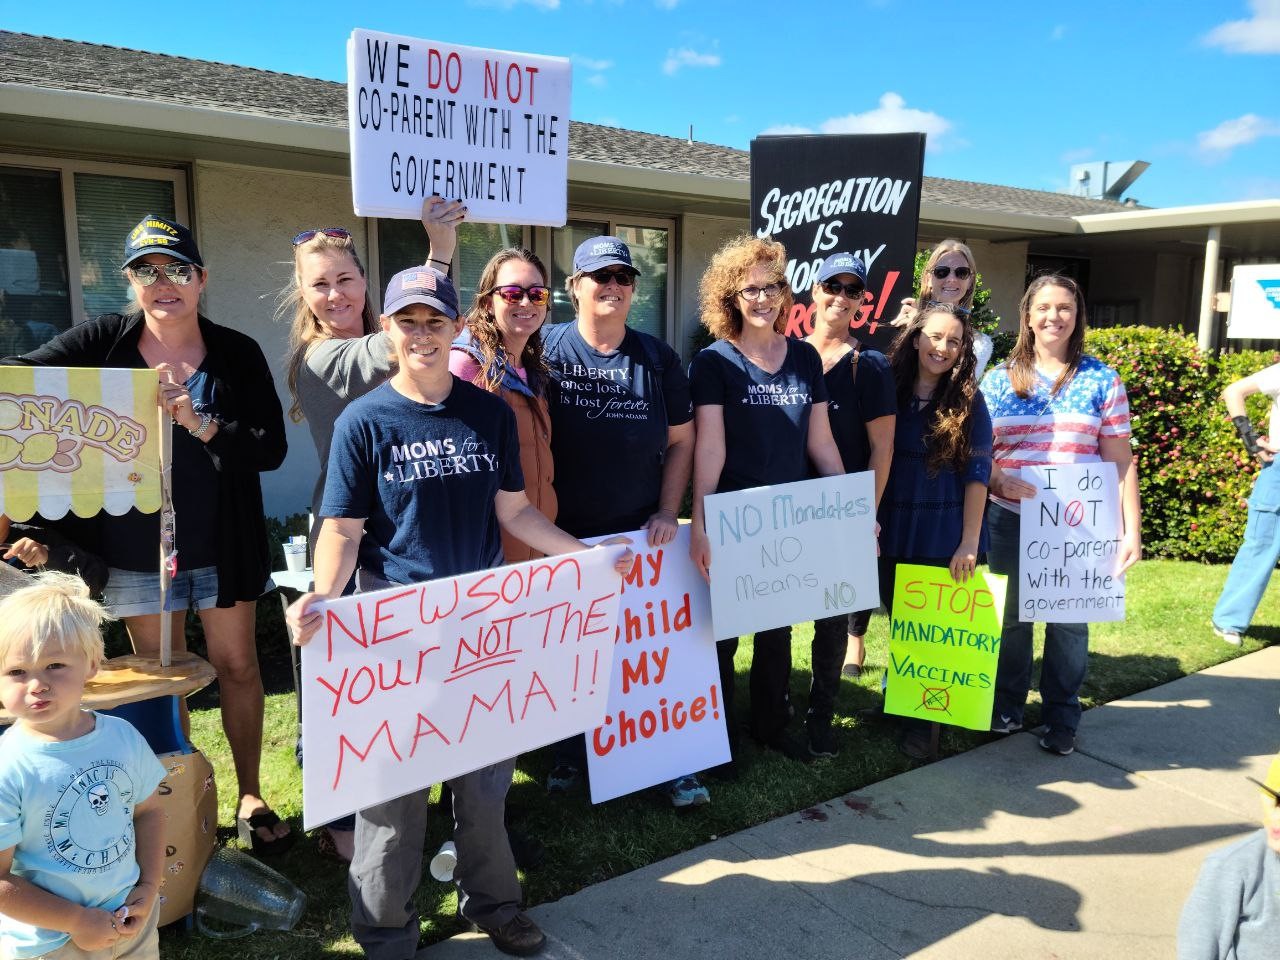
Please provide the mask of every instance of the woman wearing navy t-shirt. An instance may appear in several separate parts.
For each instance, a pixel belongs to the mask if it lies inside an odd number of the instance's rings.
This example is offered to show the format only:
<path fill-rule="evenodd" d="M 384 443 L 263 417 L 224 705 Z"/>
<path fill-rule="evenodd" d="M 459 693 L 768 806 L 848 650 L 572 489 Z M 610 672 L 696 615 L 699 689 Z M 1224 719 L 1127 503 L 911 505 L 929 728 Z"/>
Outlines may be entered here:
<path fill-rule="evenodd" d="M 991 462 L 992 428 L 986 405 L 974 377 L 973 330 L 950 305 L 935 303 L 917 314 L 895 341 L 889 356 L 898 402 L 891 473 L 879 513 L 880 535 L 879 585 L 884 608 L 892 614 L 896 568 L 900 563 L 948 566 L 953 580 L 962 584 L 973 575 L 979 555 L 987 550 L 984 513 Z M 928 755 L 927 723 L 904 722 L 901 748 L 909 757 L 922 758 Z"/>
<path fill-rule="evenodd" d="M 288 611 L 298 644 L 308 641 L 324 617 L 313 601 L 339 597 L 355 571 L 359 592 L 453 576 L 502 564 L 501 528 L 547 556 L 586 549 L 584 544 L 555 527 L 525 496 L 514 413 L 500 398 L 453 376 L 448 369 L 450 345 L 461 330 L 456 293 L 448 277 L 428 267 L 415 267 L 394 276 L 389 284 L 380 321 L 393 353 L 396 371 L 390 380 L 350 404 L 337 421 L 331 447 L 314 562 L 315 592 L 304 594 Z M 350 868 L 353 934 L 367 954 L 393 960 L 415 956 L 419 923 L 414 902 L 426 824 L 427 790 L 360 810 L 356 820 L 356 853 Z M 521 892 L 504 824 L 505 799 L 514 767 L 514 758 L 451 780 L 458 860 L 455 877 L 461 891 L 461 912 L 507 954 L 528 955 L 540 949 L 546 938 L 519 908 Z M 416 461 L 397 460 L 397 453 L 411 447 L 429 451 Z M 621 575 L 635 556 L 628 549 L 615 565 Z M 432 449 L 472 452 L 443 458 L 429 454 Z M 467 470 L 443 469 L 443 461 L 467 461 Z"/>
<path fill-rule="evenodd" d="M 709 577 L 711 552 L 705 528 L 704 498 L 709 494 L 804 480 L 811 476 L 810 460 L 819 475 L 832 476 L 845 472 L 830 427 L 821 358 L 811 345 L 782 334 L 792 299 L 785 273 L 786 251 L 780 243 L 742 235 L 717 251 L 700 283 L 702 322 L 718 341 L 695 356 L 690 372 L 695 418 L 693 505 L 690 554 L 703 575 Z M 750 683 L 750 733 L 763 745 L 797 759 L 810 759 L 809 749 L 788 737 L 791 627 L 761 631 L 754 638 Z M 736 734 L 732 720 L 735 684 L 734 659 L 739 640 L 735 637 L 718 641 L 720 674 L 731 744 Z"/>

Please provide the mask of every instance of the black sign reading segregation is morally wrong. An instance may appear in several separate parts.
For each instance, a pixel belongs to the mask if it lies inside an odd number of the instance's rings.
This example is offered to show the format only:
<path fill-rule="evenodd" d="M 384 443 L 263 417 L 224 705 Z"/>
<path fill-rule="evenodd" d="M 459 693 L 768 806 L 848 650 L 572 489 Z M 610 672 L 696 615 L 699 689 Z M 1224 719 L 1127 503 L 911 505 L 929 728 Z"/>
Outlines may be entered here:
<path fill-rule="evenodd" d="M 864 260 L 869 274 L 867 301 L 852 324 L 856 337 L 879 350 L 889 346 L 895 330 L 887 324 L 897 315 L 900 299 L 912 295 L 913 265 L 916 248 L 925 139 L 924 133 L 898 134 L 773 136 L 756 138 L 751 145 L 751 229 L 757 236 L 783 242 L 788 254 L 787 276 L 796 299 L 787 323 L 786 335 L 804 337 L 813 331 L 813 310 L 810 295 L 818 267 L 825 258 L 836 251 L 852 252 Z"/>

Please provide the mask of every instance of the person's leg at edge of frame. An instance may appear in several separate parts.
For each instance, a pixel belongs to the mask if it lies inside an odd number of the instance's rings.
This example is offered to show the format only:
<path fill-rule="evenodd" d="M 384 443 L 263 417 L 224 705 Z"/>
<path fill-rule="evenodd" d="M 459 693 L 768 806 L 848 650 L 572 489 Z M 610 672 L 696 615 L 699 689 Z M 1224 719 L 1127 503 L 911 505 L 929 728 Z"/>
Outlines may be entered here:
<path fill-rule="evenodd" d="M 811 681 L 806 726 L 809 751 L 816 756 L 835 756 L 837 751 L 832 729 L 836 698 L 839 691 L 848 638 L 848 614 L 814 620 L 811 653 Z"/>
<path fill-rule="evenodd" d="M 1212 615 L 1212 624 L 1228 642 L 1237 643 L 1248 628 L 1263 596 L 1280 555 L 1280 466 L 1272 462 L 1260 470 L 1248 503 L 1248 513 L 1243 540 L 1232 563 L 1225 583 Z"/>
<path fill-rule="evenodd" d="M 990 541 L 988 556 L 990 571 L 1007 576 L 1006 599 L 997 674 L 992 729 L 997 732 L 1012 732 L 1021 729 L 1027 694 L 1030 688 L 1033 653 L 1033 624 L 1019 621 L 1019 515 L 995 503 L 990 503 L 988 510 L 988 526 Z"/>
<path fill-rule="evenodd" d="M 847 644 L 842 671 L 843 675 L 856 679 L 860 677 L 865 661 L 865 638 L 874 609 L 848 614 Z"/>
<path fill-rule="evenodd" d="M 348 873 L 348 889 L 352 905 L 351 926 L 354 939 L 370 960 L 410 960 L 418 952 L 419 918 L 413 899 L 421 880 L 423 854 L 422 845 L 426 833 L 429 791 L 422 790 L 361 810 L 356 814 L 355 853 Z"/>
<path fill-rule="evenodd" d="M 1046 638 L 1041 670 L 1040 689 L 1043 705 L 1043 719 L 1047 731 L 1040 744 L 1047 750 L 1066 755 L 1074 750 L 1074 740 L 1082 712 L 1078 696 L 1087 672 L 1088 650 L 1088 624 L 1051 623 L 1046 625 Z"/>
<path fill-rule="evenodd" d="M 514 757 L 450 780 L 449 785 L 453 793 L 454 841 L 458 851 L 458 863 L 453 877 L 459 889 L 459 911 L 464 918 L 484 929 L 498 927 L 507 922 L 520 910 L 521 891 L 505 825 L 505 808 L 506 798 L 516 764 Z"/>

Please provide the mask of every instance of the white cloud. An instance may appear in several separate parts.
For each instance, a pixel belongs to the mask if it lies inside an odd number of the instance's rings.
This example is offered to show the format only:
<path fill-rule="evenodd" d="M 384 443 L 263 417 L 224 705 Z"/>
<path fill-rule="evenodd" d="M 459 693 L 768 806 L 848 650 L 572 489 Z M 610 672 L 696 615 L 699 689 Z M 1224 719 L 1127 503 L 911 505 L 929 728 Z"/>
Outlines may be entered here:
<path fill-rule="evenodd" d="M 718 67 L 721 63 L 721 59 L 718 53 L 700 53 L 689 48 L 681 48 L 679 49 L 669 49 L 662 67 L 663 72 L 668 75 L 674 75 L 684 67 Z"/>
<path fill-rule="evenodd" d="M 1059 41 L 1063 39 L 1067 32 L 1067 27 L 1061 23 L 1053 27 L 1049 38 L 1054 41 Z"/>
<path fill-rule="evenodd" d="M 780 124 L 766 128 L 760 132 L 760 136 L 779 135 L 792 135 L 811 134 L 816 132 L 814 129 L 803 126 L 787 124 Z"/>
<path fill-rule="evenodd" d="M 1202 132 L 1197 135 L 1197 145 L 1203 159 L 1210 161 L 1223 160 L 1236 148 L 1250 144 L 1264 137 L 1280 136 L 1280 123 L 1254 114 L 1246 114 L 1240 117 L 1224 121 L 1211 130 Z"/>
<path fill-rule="evenodd" d="M 655 0 L 655 6 L 659 8 L 659 9 L 670 10 L 674 9 L 678 4 L 680 0 Z"/>
<path fill-rule="evenodd" d="M 1264 54 L 1280 53 L 1280 0 L 1251 0 L 1249 5 L 1254 15 L 1249 19 L 1229 21 L 1218 25 L 1202 38 L 1205 45 L 1220 47 L 1229 53 Z"/>
<path fill-rule="evenodd" d="M 904 99 L 898 93 L 886 92 L 880 99 L 878 107 L 865 112 L 830 118 L 818 125 L 817 129 L 790 124 L 775 125 L 764 130 L 762 134 L 848 133 L 924 132 L 928 135 L 927 148 L 931 151 L 968 145 L 953 134 L 954 126 L 951 121 L 933 112 L 907 107 Z"/>
<path fill-rule="evenodd" d="M 602 74 L 590 74 L 586 76 L 585 82 L 590 85 L 599 88 L 604 88 L 607 84 L 607 78 Z"/>
<path fill-rule="evenodd" d="M 596 72 L 601 72 L 609 69 L 614 65 L 612 61 L 595 59 L 577 54 L 571 54 L 570 59 L 574 65 L 587 71 Z"/>

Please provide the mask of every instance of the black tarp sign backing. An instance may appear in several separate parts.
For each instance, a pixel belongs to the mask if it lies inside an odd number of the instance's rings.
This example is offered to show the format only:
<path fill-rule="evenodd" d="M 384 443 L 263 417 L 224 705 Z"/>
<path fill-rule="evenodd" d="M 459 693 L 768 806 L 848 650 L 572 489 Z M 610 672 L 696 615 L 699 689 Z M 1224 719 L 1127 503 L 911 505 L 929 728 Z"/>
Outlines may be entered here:
<path fill-rule="evenodd" d="M 919 213 L 925 137 L 921 132 L 900 134 L 771 136 L 754 139 L 751 145 L 751 231 L 784 244 L 788 254 L 787 274 L 796 299 L 785 333 L 804 337 L 812 331 L 813 315 L 810 294 L 821 260 L 840 250 L 857 254 L 869 268 L 867 302 L 852 325 L 854 335 L 879 350 L 887 347 L 896 331 L 887 324 L 897 315 L 901 299 L 911 295 Z"/>

